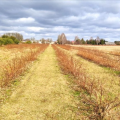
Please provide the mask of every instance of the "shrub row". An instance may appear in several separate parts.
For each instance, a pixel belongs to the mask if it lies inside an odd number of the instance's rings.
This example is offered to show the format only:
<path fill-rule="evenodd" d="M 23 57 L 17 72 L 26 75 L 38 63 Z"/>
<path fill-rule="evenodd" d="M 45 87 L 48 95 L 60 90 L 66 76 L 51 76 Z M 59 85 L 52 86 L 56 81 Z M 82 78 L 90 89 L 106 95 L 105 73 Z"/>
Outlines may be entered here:
<path fill-rule="evenodd" d="M 78 50 L 78 51 L 77 55 L 82 57 L 88 60 L 90 60 L 100 65 L 111 68 L 117 71 L 120 71 L 120 61 L 111 57 L 102 51 L 93 49 L 91 49 L 80 47 L 66 46 L 67 45 L 61 46 L 63 45 L 59 46 L 60 47 L 67 50 L 73 49 Z M 113 53 L 118 55 L 120 53 Z"/>
<path fill-rule="evenodd" d="M 62 69 L 66 72 L 73 75 L 76 78 L 75 83 L 76 84 L 74 88 L 76 90 L 80 92 L 80 96 L 79 94 L 80 99 L 80 103 L 78 104 L 80 116 L 81 117 L 83 116 L 84 119 L 88 119 L 101 120 L 110 118 L 112 119 L 113 115 L 115 118 L 120 117 L 116 115 L 116 111 L 115 114 L 115 116 L 112 111 L 113 109 L 118 107 L 120 105 L 119 96 L 115 95 L 117 96 L 112 97 L 110 92 L 106 89 L 104 88 L 104 84 L 102 84 L 100 80 L 95 80 L 90 78 L 86 76 L 85 72 L 82 67 L 82 66 L 76 59 L 69 55 L 68 55 L 56 45 L 57 46 L 53 45 L 54 50 L 55 49 L 58 60 Z"/>
<path fill-rule="evenodd" d="M 35 45 L 33 44 L 30 48 L 29 53 L 28 51 L 27 55 L 23 53 L 25 52 L 23 50 L 22 56 L 17 55 L 11 60 L 7 61 L 5 65 L 2 66 L 3 70 L 3 72 L 1 74 L 0 84 L 2 88 L 3 87 L 9 85 L 11 81 L 20 75 L 25 71 L 27 67 L 30 62 L 35 60 L 40 53 L 44 51 L 47 47 L 49 45 Z M 35 50 L 34 48 L 36 47 L 37 49 Z"/>

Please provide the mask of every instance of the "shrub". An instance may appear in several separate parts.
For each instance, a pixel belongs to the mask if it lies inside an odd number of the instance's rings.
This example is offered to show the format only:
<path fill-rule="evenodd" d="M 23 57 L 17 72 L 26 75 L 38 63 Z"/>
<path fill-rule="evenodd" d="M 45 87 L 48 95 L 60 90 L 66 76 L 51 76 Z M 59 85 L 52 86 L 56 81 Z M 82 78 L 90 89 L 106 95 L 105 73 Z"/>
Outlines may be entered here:
<path fill-rule="evenodd" d="M 4 44 L 4 42 L 2 38 L 0 38 L 0 46 Z"/>
<path fill-rule="evenodd" d="M 17 40 L 16 37 L 12 36 L 8 37 L 13 40 L 15 44 L 18 44 L 19 42 L 18 38 Z"/>
<path fill-rule="evenodd" d="M 25 44 L 29 44 L 33 43 L 29 40 L 25 42 L 27 43 Z"/>
<path fill-rule="evenodd" d="M 104 83 L 98 79 L 91 79 L 86 73 L 79 61 L 71 55 L 69 55 L 66 53 L 61 49 L 59 47 L 70 49 L 70 45 L 68 48 L 62 45 L 52 45 L 55 50 L 58 60 L 63 71 L 73 75 L 74 77 L 75 86 L 73 87 L 78 93 L 79 91 L 79 96 L 80 101 L 78 105 L 79 114 L 84 118 L 87 120 L 106 120 L 110 118 L 110 120 L 114 118 L 117 119 L 119 114 L 120 98 L 119 100 L 120 95 L 119 95 L 120 93 L 115 94 L 109 91 L 110 87 L 108 88 L 105 87 Z M 93 50 L 92 52 L 94 52 Z"/>
<path fill-rule="evenodd" d="M 2 38 L 8 38 L 8 36 L 7 35 L 3 35 Z"/>
<path fill-rule="evenodd" d="M 28 65 L 30 62 L 35 60 L 36 58 L 37 60 L 37 56 L 45 50 L 48 46 L 47 44 L 43 45 L 35 44 L 29 45 L 23 44 L 25 45 L 9 45 L 5 47 L 8 47 L 10 49 L 15 48 L 15 46 L 17 51 L 17 47 L 19 52 L 21 51 L 19 50 L 27 47 L 29 50 L 29 51 L 26 55 L 24 51 L 20 52 L 23 54 L 20 56 L 16 54 L 15 53 L 15 57 L 10 60 L 6 61 L 6 65 L 5 63 L 2 67 L 2 72 L 0 72 L 0 87 L 4 87 L 8 85 L 10 85 L 10 84 L 12 81 L 13 80 L 20 75 L 27 69 Z"/>
<path fill-rule="evenodd" d="M 5 45 L 10 44 L 14 44 L 14 41 L 12 39 L 8 38 L 3 38 L 4 44 Z"/>

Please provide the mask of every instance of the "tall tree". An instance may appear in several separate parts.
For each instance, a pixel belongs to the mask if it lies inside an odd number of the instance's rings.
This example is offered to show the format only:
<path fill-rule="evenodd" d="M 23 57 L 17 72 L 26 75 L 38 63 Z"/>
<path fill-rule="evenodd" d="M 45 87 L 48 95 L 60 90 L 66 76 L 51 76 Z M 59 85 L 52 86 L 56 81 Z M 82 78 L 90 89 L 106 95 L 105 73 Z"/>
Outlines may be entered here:
<path fill-rule="evenodd" d="M 17 37 L 15 38 L 18 39 L 20 41 L 24 40 L 23 39 L 23 35 L 19 33 L 5 33 L 4 35 Z"/>
<path fill-rule="evenodd" d="M 58 35 L 58 39 L 57 40 L 58 44 L 66 44 L 67 43 L 67 39 L 64 33 L 60 34 L 62 35 Z"/>
<path fill-rule="evenodd" d="M 100 42 L 100 39 L 97 35 L 96 42 L 97 46 Z"/>

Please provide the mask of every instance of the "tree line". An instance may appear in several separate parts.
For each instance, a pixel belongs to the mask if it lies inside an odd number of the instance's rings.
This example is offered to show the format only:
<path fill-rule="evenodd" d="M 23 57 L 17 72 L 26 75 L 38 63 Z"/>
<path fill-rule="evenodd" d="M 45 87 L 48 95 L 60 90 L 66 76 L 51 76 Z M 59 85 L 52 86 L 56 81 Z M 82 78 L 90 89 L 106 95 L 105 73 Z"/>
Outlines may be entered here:
<path fill-rule="evenodd" d="M 23 39 L 23 35 L 19 33 L 6 33 L 3 35 L 10 36 L 14 36 L 17 40 L 22 41 Z"/>
<path fill-rule="evenodd" d="M 0 45 L 15 44 L 18 44 L 20 42 L 16 37 L 12 36 L 2 35 L 4 36 L 0 37 Z"/>
<path fill-rule="evenodd" d="M 55 43 L 60 44 L 88 44 L 97 45 L 101 45 L 105 44 L 106 41 L 104 39 L 100 39 L 98 36 L 96 39 L 93 39 L 91 36 L 90 40 L 85 40 L 82 38 L 81 40 L 77 35 L 74 40 L 74 41 L 67 40 L 67 39 L 64 33 L 63 33 L 59 35 L 58 34 L 57 42 Z"/>
<path fill-rule="evenodd" d="M 20 43 L 23 39 L 23 35 L 19 33 L 6 33 L 0 37 L 0 45 L 14 44 L 19 44 L 19 41 Z"/>

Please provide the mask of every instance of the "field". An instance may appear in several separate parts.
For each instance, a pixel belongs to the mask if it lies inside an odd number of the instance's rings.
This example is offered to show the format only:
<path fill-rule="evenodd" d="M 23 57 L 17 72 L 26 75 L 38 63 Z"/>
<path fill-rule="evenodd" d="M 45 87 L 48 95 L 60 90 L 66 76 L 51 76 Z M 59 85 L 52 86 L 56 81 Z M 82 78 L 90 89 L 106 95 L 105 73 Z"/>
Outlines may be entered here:
<path fill-rule="evenodd" d="M 104 46 L 100 45 L 102 46 L 92 45 L 73 45 L 71 46 L 80 47 L 93 49 L 97 49 L 107 53 L 108 52 L 119 51 L 120 53 L 120 46 L 113 45 L 115 46 L 107 45 L 102 45 Z"/>
<path fill-rule="evenodd" d="M 12 45 L 0 47 L 0 83 L 1 89 L 0 96 L 0 107 L 1 105 L 0 114 L 0 119 L 7 120 L 33 120 L 31 119 L 38 120 L 92 120 L 90 119 L 99 120 L 119 120 L 120 118 L 120 68 L 120 46 L 88 46 L 83 45 L 79 46 L 75 45 L 71 46 L 67 45 L 61 45 L 33 44 L 29 45 L 25 44 L 19 45 Z"/>

